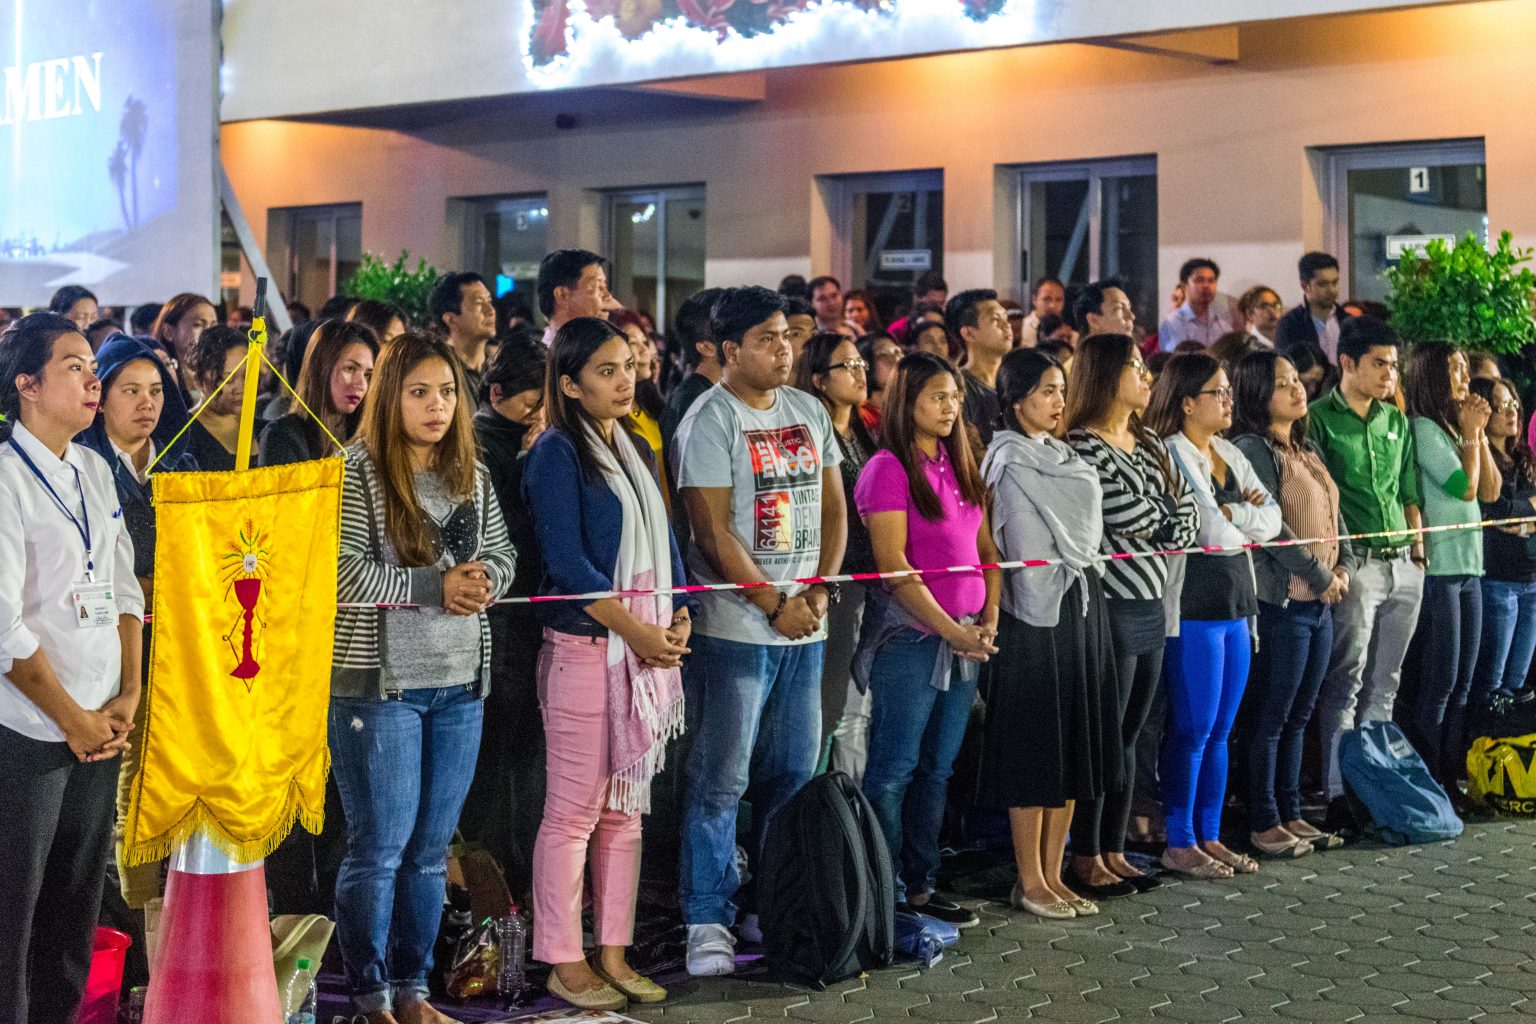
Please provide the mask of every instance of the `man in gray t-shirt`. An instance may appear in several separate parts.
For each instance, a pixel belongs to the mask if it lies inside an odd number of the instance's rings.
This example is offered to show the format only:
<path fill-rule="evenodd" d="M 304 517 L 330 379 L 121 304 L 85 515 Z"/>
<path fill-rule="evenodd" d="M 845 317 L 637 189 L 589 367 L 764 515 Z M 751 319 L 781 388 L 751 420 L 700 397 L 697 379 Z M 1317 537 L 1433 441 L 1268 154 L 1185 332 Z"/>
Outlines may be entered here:
<path fill-rule="evenodd" d="M 754 806 L 751 856 L 761 854 L 765 824 L 813 775 L 819 753 L 821 684 L 826 612 L 836 590 L 819 585 L 715 592 L 702 595 L 684 676 L 692 745 L 685 771 L 679 900 L 689 930 L 687 967 L 696 976 L 733 972 L 735 896 L 740 883 L 735 854 L 736 805 L 752 785 Z M 712 325 L 723 368 L 722 381 L 694 403 L 679 429 L 673 446 L 679 494 L 686 507 L 693 538 L 688 557 L 690 575 L 699 583 L 749 583 L 837 573 L 846 541 L 845 498 L 838 468 L 842 457 L 829 418 L 818 400 L 787 386 L 793 361 L 782 297 L 762 287 L 724 289 L 712 309 Z"/>

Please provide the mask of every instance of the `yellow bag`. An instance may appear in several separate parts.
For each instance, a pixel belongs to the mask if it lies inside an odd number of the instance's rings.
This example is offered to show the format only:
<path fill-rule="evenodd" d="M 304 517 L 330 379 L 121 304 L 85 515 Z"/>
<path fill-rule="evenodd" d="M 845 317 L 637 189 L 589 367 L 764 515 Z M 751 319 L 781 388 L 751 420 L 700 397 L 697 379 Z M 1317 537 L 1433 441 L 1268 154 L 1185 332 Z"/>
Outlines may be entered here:
<path fill-rule="evenodd" d="M 1467 756 L 1467 763 L 1470 797 L 1503 814 L 1521 817 L 1536 817 L 1536 732 L 1522 736 L 1499 739 L 1482 737 L 1475 740 Z"/>

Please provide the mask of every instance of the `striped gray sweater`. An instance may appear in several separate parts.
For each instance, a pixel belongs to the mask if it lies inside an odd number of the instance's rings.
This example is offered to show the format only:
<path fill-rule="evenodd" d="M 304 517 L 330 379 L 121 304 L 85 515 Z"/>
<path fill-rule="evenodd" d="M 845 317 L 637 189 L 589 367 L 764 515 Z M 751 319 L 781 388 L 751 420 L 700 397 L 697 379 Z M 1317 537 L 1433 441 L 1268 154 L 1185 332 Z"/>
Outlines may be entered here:
<path fill-rule="evenodd" d="M 440 604 L 442 600 L 442 574 L 435 566 L 405 568 L 384 561 L 381 549 L 384 514 L 381 489 L 371 456 L 360 441 L 346 449 L 337 586 L 339 603 L 398 604 Z M 336 619 L 331 694 L 340 697 L 384 697 L 380 662 L 380 633 L 392 611 L 375 608 L 338 608 Z M 515 573 L 515 554 L 485 466 L 477 462 L 474 498 L 481 537 L 477 560 L 487 564 L 492 598 L 506 594 Z M 485 612 L 478 614 L 480 633 L 479 695 L 484 698 L 490 687 L 491 634 Z"/>

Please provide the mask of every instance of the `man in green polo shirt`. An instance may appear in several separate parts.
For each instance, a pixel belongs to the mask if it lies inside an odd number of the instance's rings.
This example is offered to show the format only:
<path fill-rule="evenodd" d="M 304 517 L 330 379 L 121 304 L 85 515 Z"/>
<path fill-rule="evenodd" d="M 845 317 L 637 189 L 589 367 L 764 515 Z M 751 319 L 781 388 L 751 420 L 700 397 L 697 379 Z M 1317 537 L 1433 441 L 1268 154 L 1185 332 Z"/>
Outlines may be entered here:
<path fill-rule="evenodd" d="M 1347 320 L 1340 328 L 1338 355 L 1341 378 L 1338 387 L 1311 404 L 1309 431 L 1339 489 L 1342 516 L 1351 534 L 1417 529 L 1422 523 L 1413 439 L 1407 419 L 1393 402 L 1397 390 L 1399 337 L 1385 322 L 1364 317 Z M 1339 822 L 1345 810 L 1337 752 L 1341 735 L 1367 721 L 1390 721 L 1404 657 L 1418 620 L 1425 583 L 1423 535 L 1406 533 L 1353 542 L 1361 558 L 1342 600 L 1333 608 L 1334 638 L 1330 664 L 1315 711 L 1324 752 L 1324 782 L 1331 824 Z"/>

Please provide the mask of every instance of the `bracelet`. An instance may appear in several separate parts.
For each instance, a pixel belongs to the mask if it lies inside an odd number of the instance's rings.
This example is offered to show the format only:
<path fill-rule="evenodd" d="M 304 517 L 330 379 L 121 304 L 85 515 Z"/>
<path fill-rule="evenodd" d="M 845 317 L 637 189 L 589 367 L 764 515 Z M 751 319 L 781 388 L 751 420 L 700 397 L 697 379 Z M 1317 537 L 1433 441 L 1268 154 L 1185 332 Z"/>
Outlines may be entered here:
<path fill-rule="evenodd" d="M 671 625 L 675 626 L 681 623 L 691 621 L 691 617 L 685 611 L 680 611 L 674 615 L 671 621 Z"/>
<path fill-rule="evenodd" d="M 778 590 L 778 602 L 773 612 L 768 614 L 767 619 L 768 623 L 772 625 L 783 611 L 788 599 L 787 594 L 782 590 Z"/>

